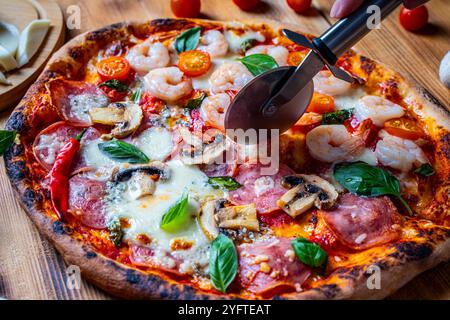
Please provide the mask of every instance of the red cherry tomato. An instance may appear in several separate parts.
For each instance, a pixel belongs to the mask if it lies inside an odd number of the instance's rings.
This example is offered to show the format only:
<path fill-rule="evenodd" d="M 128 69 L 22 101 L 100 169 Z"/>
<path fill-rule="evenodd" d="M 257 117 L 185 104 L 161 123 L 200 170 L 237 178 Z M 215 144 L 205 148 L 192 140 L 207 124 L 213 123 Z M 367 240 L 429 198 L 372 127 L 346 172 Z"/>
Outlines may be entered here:
<path fill-rule="evenodd" d="M 402 7 L 399 18 L 401 24 L 406 30 L 411 31 L 416 31 L 424 27 L 428 22 L 428 9 L 423 5 L 413 9 L 409 9 Z"/>
<path fill-rule="evenodd" d="M 211 62 L 210 55 L 205 52 L 197 50 L 193 50 L 187 51 L 181 53 L 179 57 L 179 61 L 178 65 L 181 71 L 183 71 L 187 76 L 192 77 L 196 77 L 205 74 L 209 70 L 211 66 Z"/>
<path fill-rule="evenodd" d="M 125 58 L 118 56 L 115 56 L 103 59 L 97 64 L 97 69 L 98 73 L 103 80 L 107 80 L 114 79 L 121 81 L 125 81 L 128 77 L 130 73 L 131 69 L 129 63 Z"/>
<path fill-rule="evenodd" d="M 308 10 L 311 6 L 311 0 L 287 0 L 287 4 L 297 13 L 303 13 Z"/>
<path fill-rule="evenodd" d="M 260 0 L 233 0 L 233 1 L 241 10 L 248 11 L 255 9 L 259 4 L 260 2 Z"/>
<path fill-rule="evenodd" d="M 172 0 L 170 1 L 172 12 L 173 12 L 175 16 L 183 18 L 193 18 L 197 17 L 200 13 L 201 7 L 201 1 L 199 0 Z"/>

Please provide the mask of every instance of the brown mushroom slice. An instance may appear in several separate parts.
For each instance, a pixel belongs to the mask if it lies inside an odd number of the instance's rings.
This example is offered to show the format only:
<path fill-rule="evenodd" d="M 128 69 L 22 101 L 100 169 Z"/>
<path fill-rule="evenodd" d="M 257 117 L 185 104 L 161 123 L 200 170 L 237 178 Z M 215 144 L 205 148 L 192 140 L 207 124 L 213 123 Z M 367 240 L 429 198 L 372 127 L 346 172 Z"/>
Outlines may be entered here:
<path fill-rule="evenodd" d="M 216 209 L 217 200 L 213 200 L 205 203 L 202 207 L 202 209 L 198 218 L 199 225 L 206 237 L 209 241 L 213 241 L 219 234 L 219 229 L 216 222 L 214 215 L 215 215 Z"/>
<path fill-rule="evenodd" d="M 115 102 L 117 103 L 112 103 L 106 107 L 102 108 L 93 108 L 88 112 L 93 123 L 97 123 L 107 125 L 115 125 L 114 129 L 111 131 L 111 135 L 116 138 L 123 138 L 135 132 L 139 127 L 143 117 L 142 110 L 140 106 L 132 102 Z"/>
<path fill-rule="evenodd" d="M 217 160 L 222 160 L 224 152 L 227 148 L 229 142 L 227 140 L 226 136 L 218 132 L 211 140 L 207 142 L 203 142 L 199 145 L 198 137 L 193 136 L 195 137 L 189 140 L 194 143 L 189 146 L 184 148 L 181 153 L 181 159 L 183 163 L 191 165 L 194 164 L 210 164 Z"/>
<path fill-rule="evenodd" d="M 257 216 L 256 206 L 253 202 L 252 204 L 237 206 L 231 206 L 225 207 L 219 210 L 215 216 L 217 222 L 220 228 L 237 230 L 246 228 L 249 231 L 259 231 L 259 222 Z"/>
<path fill-rule="evenodd" d="M 278 206 L 294 218 L 314 206 L 320 209 L 328 209 L 334 206 L 338 197 L 338 194 L 333 185 L 316 175 L 310 175 L 300 174 L 283 177 L 282 183 L 283 187 L 292 188 L 284 194 L 277 202 Z"/>
<path fill-rule="evenodd" d="M 133 199 L 139 199 L 145 196 L 152 195 L 156 188 L 156 183 L 152 176 L 149 175 L 143 171 L 135 171 L 132 175 L 130 179 L 127 184 L 128 186 L 128 190 L 129 196 Z"/>

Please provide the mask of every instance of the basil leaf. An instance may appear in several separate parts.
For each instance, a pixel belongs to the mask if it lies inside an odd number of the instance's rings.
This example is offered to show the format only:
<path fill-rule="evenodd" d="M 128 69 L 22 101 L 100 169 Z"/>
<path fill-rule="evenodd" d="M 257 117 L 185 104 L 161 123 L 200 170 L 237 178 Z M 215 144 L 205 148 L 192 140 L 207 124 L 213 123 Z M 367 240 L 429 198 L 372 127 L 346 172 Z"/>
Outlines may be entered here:
<path fill-rule="evenodd" d="M 240 48 L 244 53 L 251 48 L 257 43 L 257 40 L 252 38 L 244 40 L 240 45 Z"/>
<path fill-rule="evenodd" d="M 185 191 L 179 200 L 167 211 L 162 218 L 160 225 L 161 229 L 167 232 L 175 232 L 185 225 L 188 217 L 188 195 L 186 191 Z"/>
<path fill-rule="evenodd" d="M 114 160 L 119 162 L 138 163 L 148 163 L 150 160 L 144 153 L 134 146 L 128 143 L 118 140 L 113 140 L 98 144 L 99 150 L 104 154 L 110 158 Z"/>
<path fill-rule="evenodd" d="M 424 164 L 423 164 L 418 168 L 414 171 L 416 173 L 426 177 L 431 176 L 435 174 L 435 171 L 431 165 L 427 163 L 426 163 Z"/>
<path fill-rule="evenodd" d="M 219 236 L 211 242 L 209 265 L 210 276 L 213 286 L 218 290 L 225 293 L 227 288 L 235 278 L 238 270 L 238 261 L 237 252 L 235 247 L 233 241 L 223 234 L 219 234 Z"/>
<path fill-rule="evenodd" d="M 400 194 L 400 185 L 398 179 L 386 170 L 376 167 L 360 161 L 361 162 L 347 163 L 341 163 L 336 165 L 334 169 L 334 177 L 340 184 L 351 192 L 355 194 L 369 197 L 373 197 L 385 195 L 391 195 L 396 197 L 405 207 L 410 215 L 412 214 L 412 210 Z"/>
<path fill-rule="evenodd" d="M 343 124 L 345 120 L 346 120 L 352 117 L 354 108 L 350 109 L 345 109 L 323 114 L 322 117 L 322 124 L 326 125 L 333 124 Z"/>
<path fill-rule="evenodd" d="M 111 79 L 104 82 L 99 85 L 100 87 L 104 86 L 115 90 L 119 92 L 124 92 L 128 90 L 129 88 L 129 87 L 120 81 L 115 79 Z"/>
<path fill-rule="evenodd" d="M 177 52 L 179 53 L 196 49 L 200 41 L 201 27 L 195 27 L 186 31 L 185 31 L 178 36 L 175 41 L 175 45 L 174 46 Z"/>
<path fill-rule="evenodd" d="M 109 221 L 107 227 L 110 232 L 110 233 L 109 237 L 116 247 L 120 247 L 122 242 L 123 236 L 123 231 L 121 225 L 120 220 L 116 218 Z"/>
<path fill-rule="evenodd" d="M 216 189 L 220 188 L 224 188 L 231 191 L 235 190 L 241 187 L 242 185 L 235 180 L 234 178 L 226 176 L 220 176 L 218 177 L 212 177 L 208 178 L 208 183 L 212 185 L 214 189 L 215 187 Z"/>
<path fill-rule="evenodd" d="M 318 245 L 302 237 L 292 240 L 291 245 L 298 259 L 303 263 L 309 266 L 314 267 L 320 267 L 326 264 L 328 257 L 327 253 Z"/>
<path fill-rule="evenodd" d="M 16 131 L 0 130 L 0 156 L 2 156 L 7 149 L 12 145 L 16 137 Z"/>
<path fill-rule="evenodd" d="M 139 104 L 140 104 L 142 94 L 142 90 L 140 89 L 136 89 L 138 90 L 134 91 L 131 97 L 131 99 L 134 103 Z"/>
<path fill-rule="evenodd" d="M 190 110 L 199 109 L 203 101 L 206 97 L 206 94 L 203 93 L 199 98 L 190 99 L 184 107 Z"/>
<path fill-rule="evenodd" d="M 264 54 L 253 54 L 240 59 L 239 59 L 254 76 L 257 76 L 265 72 L 278 67 L 278 65 L 276 61 L 271 56 Z"/>

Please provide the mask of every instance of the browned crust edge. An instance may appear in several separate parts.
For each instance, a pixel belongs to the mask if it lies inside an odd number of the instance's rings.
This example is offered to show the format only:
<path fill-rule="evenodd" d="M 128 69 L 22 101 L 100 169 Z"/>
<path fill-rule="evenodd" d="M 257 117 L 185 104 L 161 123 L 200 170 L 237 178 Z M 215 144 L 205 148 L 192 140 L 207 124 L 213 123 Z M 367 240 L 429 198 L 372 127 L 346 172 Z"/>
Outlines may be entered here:
<path fill-rule="evenodd" d="M 40 209 L 44 197 L 32 189 L 31 175 L 26 166 L 24 146 L 16 144 L 6 151 L 4 158 L 7 173 L 19 202 L 44 236 L 50 240 L 68 264 L 78 265 L 84 277 L 94 284 L 115 296 L 126 298 L 145 299 L 228 299 L 233 297 L 203 292 L 189 285 L 181 284 L 125 266 L 95 252 L 90 245 L 74 239 L 70 234 L 70 227 L 58 221 L 54 221 Z M 273 298 L 290 299 L 381 299 L 392 293 L 420 273 L 450 259 L 450 229 L 434 225 L 428 229 L 417 226 L 421 239 L 416 241 L 400 242 L 384 246 L 387 253 L 383 256 L 377 256 L 365 263 L 335 270 L 320 286 L 303 292 L 289 294 Z M 6 125 L 7 130 L 16 130 L 19 134 L 30 128 L 24 111 L 27 104 L 36 93 L 40 92 L 47 81 L 61 74 L 70 77 L 72 72 L 76 73 L 77 66 L 89 50 L 95 51 L 98 45 L 115 37 L 123 35 L 126 29 L 137 24 L 119 23 L 94 31 L 83 34 L 71 40 L 52 57 L 48 65 L 35 84 L 31 86 L 19 105 L 15 108 Z M 171 19 L 159 19 L 145 23 L 161 31 L 188 27 L 192 21 Z M 375 263 L 381 270 L 381 290 L 369 290 L 365 282 L 370 275 L 366 269 Z M 448 117 L 448 111 L 427 95 L 422 96 L 418 91 L 412 90 L 416 100 L 423 101 L 423 97 L 427 100 L 426 107 L 435 109 Z M 87 41 L 91 43 L 87 51 L 80 51 L 76 48 Z M 201 24 L 222 24 L 222 22 L 195 20 Z M 68 63 L 72 68 L 68 70 L 61 68 Z M 276 22 L 270 22 L 272 27 L 282 25 Z M 259 24 L 250 20 L 249 24 Z"/>

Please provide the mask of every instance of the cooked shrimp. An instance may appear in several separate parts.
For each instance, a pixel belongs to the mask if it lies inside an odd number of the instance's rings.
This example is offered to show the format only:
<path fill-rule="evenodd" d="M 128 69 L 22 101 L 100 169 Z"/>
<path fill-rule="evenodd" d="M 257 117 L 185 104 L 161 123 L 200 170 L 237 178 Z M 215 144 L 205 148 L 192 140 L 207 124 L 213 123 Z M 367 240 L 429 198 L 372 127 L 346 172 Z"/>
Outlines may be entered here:
<path fill-rule="evenodd" d="M 166 68 L 160 68 L 152 70 L 144 77 L 145 86 L 149 93 L 158 98 L 168 101 L 175 101 L 191 93 L 193 89 L 191 79 L 184 77 L 183 73 L 176 67 L 168 67 Z"/>
<path fill-rule="evenodd" d="M 394 118 L 398 118 L 403 116 L 405 112 L 402 107 L 384 98 L 376 96 L 363 96 L 359 101 L 354 110 L 354 114 L 357 119 L 361 121 L 365 119 L 370 118 L 375 125 L 382 127 L 386 121 Z"/>
<path fill-rule="evenodd" d="M 304 126 L 313 125 L 321 122 L 323 117 L 322 116 L 321 114 L 313 112 L 305 112 L 297 122 L 295 125 L 302 126 Z"/>
<path fill-rule="evenodd" d="M 130 64 L 140 75 L 144 75 L 148 72 L 153 69 L 165 67 L 169 64 L 170 60 L 169 52 L 167 48 L 162 44 L 158 42 L 152 43 L 150 39 L 148 39 L 143 42 L 133 47 L 126 56 L 126 58 Z"/>
<path fill-rule="evenodd" d="M 238 62 L 229 62 L 221 65 L 211 76 L 209 80 L 210 86 L 210 90 L 214 93 L 218 93 L 223 92 L 226 90 L 239 90 L 247 84 L 253 77 L 252 75 L 242 63 Z"/>
<path fill-rule="evenodd" d="M 344 125 L 320 125 L 309 132 L 306 137 L 306 142 L 311 156 L 318 160 L 326 162 L 349 161 L 361 154 L 364 149 L 364 141 L 360 138 L 349 133 Z"/>
<path fill-rule="evenodd" d="M 375 153 L 379 162 L 384 165 L 404 172 L 408 172 L 415 166 L 420 166 L 420 165 L 428 162 L 426 156 L 420 147 L 410 140 L 404 139 L 391 135 L 384 130 L 379 131 L 379 137 L 382 138 L 376 145 Z"/>
<path fill-rule="evenodd" d="M 337 96 L 345 94 L 351 87 L 351 84 L 333 76 L 331 72 L 327 70 L 318 73 L 313 79 L 315 90 L 320 93 L 332 96 Z"/>
<path fill-rule="evenodd" d="M 286 66 L 289 53 L 288 49 L 282 46 L 266 45 L 259 45 L 250 49 L 246 52 L 246 56 L 254 54 L 265 54 L 269 55 L 274 58 L 278 65 L 281 66 Z"/>
<path fill-rule="evenodd" d="M 209 53 L 212 58 L 217 57 L 225 56 L 228 51 L 228 43 L 223 33 L 217 30 L 212 30 L 205 32 L 200 41 L 200 45 L 196 49 Z"/>
<path fill-rule="evenodd" d="M 212 126 L 219 129 L 224 130 L 224 120 L 226 111 L 229 106 L 231 102 L 231 99 L 229 95 L 225 93 L 220 93 L 207 97 L 203 102 L 201 106 L 201 114 L 203 119 Z"/>

